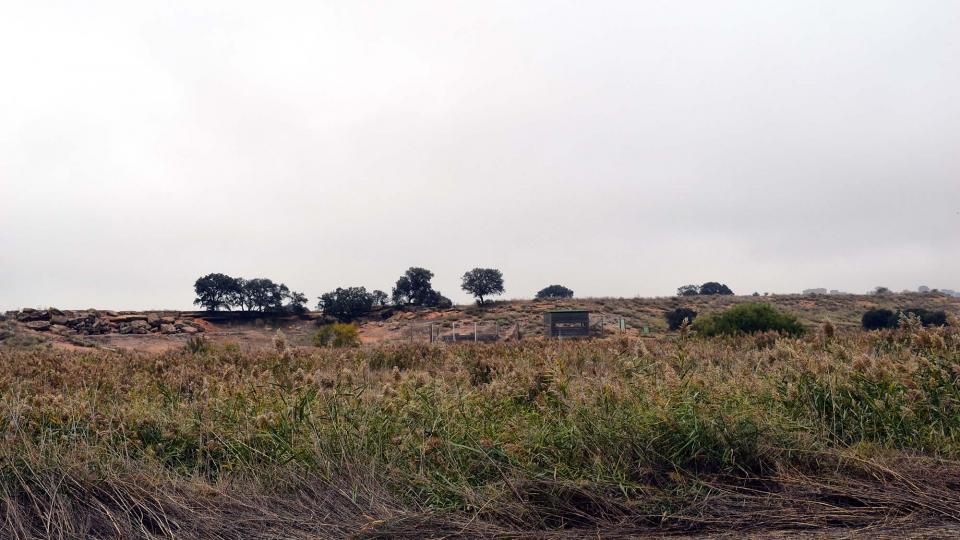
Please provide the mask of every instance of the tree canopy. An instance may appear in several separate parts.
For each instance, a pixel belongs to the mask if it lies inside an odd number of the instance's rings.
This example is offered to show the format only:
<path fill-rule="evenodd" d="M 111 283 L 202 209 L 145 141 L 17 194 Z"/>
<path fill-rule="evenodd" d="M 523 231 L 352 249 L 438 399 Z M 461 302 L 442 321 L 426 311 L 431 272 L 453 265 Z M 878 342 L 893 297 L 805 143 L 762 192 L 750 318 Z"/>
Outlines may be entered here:
<path fill-rule="evenodd" d="M 338 288 L 333 291 L 323 294 L 319 299 L 319 307 L 325 315 L 333 316 L 342 322 L 349 322 L 370 312 L 374 305 L 375 299 L 373 294 L 367 292 L 366 287 L 356 287 Z"/>
<path fill-rule="evenodd" d="M 255 278 L 246 282 L 244 286 L 244 292 L 246 296 L 247 302 L 251 309 L 262 312 L 269 311 L 280 311 L 285 297 L 289 294 L 289 290 L 285 285 L 274 283 L 271 279 L 265 278 Z"/>
<path fill-rule="evenodd" d="M 221 273 L 211 273 L 196 280 L 194 287 L 197 296 L 193 303 L 204 307 L 207 311 L 216 311 L 222 308 L 230 309 L 234 299 L 240 292 L 241 286 L 237 279 Z"/>
<path fill-rule="evenodd" d="M 446 299 L 441 294 L 432 288 L 431 280 L 434 275 L 431 271 L 420 267 L 410 267 L 398 280 L 392 292 L 393 304 L 400 306 L 406 305 L 423 306 L 440 306 Z"/>
<path fill-rule="evenodd" d="M 374 306 L 386 306 L 389 304 L 390 298 L 384 291 L 378 290 L 373 290 L 370 294 L 372 295 L 374 302 Z"/>
<path fill-rule="evenodd" d="M 197 297 L 193 303 L 202 306 L 209 311 L 215 311 L 225 308 L 229 310 L 236 307 L 246 311 L 289 311 L 295 313 L 304 313 L 307 299 L 303 293 L 292 291 L 284 284 L 275 282 L 266 278 L 245 279 L 232 277 L 221 273 L 214 273 L 199 278 L 195 283 L 194 287 Z M 284 305 L 285 300 L 289 303 Z"/>
<path fill-rule="evenodd" d="M 538 299 L 559 299 L 572 298 L 574 295 L 574 291 L 561 285 L 549 285 L 536 293 L 535 298 Z"/>
<path fill-rule="evenodd" d="M 725 284 L 717 282 L 706 282 L 700 286 L 699 293 L 701 295 L 734 295 L 733 291 Z"/>
<path fill-rule="evenodd" d="M 684 285 L 678 288 L 677 293 L 678 296 L 695 296 L 700 294 L 700 286 L 692 284 L 687 284 L 689 285 Z"/>
<path fill-rule="evenodd" d="M 485 298 L 489 296 L 502 294 L 504 291 L 504 282 L 501 270 L 490 268 L 475 268 L 463 274 L 461 288 L 475 297 L 480 305 L 484 304 Z"/>
<path fill-rule="evenodd" d="M 677 289 L 677 296 L 717 295 L 734 295 L 733 291 L 725 284 L 717 282 L 707 282 L 699 286 L 692 284 L 682 286 Z"/>

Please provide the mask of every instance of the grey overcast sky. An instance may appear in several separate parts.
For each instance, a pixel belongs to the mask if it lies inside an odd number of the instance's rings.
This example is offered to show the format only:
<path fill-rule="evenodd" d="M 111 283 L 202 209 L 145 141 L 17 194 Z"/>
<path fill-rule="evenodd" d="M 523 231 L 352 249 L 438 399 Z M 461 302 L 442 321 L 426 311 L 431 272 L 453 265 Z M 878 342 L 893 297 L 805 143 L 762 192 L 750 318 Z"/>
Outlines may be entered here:
<path fill-rule="evenodd" d="M 875 286 L 960 288 L 960 3 L 954 0 L 606 1 L 178 2 L 5 0 L 0 7 L 0 307 L 189 308 L 195 278 L 209 272 L 272 278 L 314 297 L 339 285 L 386 289 L 413 264 L 434 270 L 436 289 L 461 302 L 460 274 L 476 266 L 502 268 L 509 298 L 529 297 L 546 284 L 563 283 L 581 296 L 671 295 L 682 284 L 721 280 L 741 294 L 823 287 L 862 292 Z"/>

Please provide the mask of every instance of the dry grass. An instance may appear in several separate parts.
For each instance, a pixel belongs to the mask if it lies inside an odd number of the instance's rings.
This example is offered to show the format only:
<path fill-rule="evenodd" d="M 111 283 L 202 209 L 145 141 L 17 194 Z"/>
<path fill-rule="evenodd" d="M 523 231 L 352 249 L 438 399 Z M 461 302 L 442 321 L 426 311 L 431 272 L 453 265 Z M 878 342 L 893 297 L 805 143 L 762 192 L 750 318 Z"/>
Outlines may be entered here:
<path fill-rule="evenodd" d="M 691 308 L 701 315 L 719 312 L 740 303 L 760 301 L 795 315 L 806 325 L 817 327 L 828 321 L 840 329 L 855 329 L 860 327 L 862 314 L 868 309 L 883 308 L 894 310 L 910 308 L 921 308 L 929 310 L 941 310 L 960 317 L 960 299 L 941 294 L 925 293 L 899 293 L 880 295 L 823 295 L 715 296 L 644 298 L 585 298 L 533 301 L 527 300 L 497 301 L 485 306 L 460 306 L 441 312 L 429 309 L 405 313 L 400 311 L 388 321 L 383 321 L 377 316 L 370 317 L 361 327 L 361 333 L 368 341 L 392 340 L 409 342 L 408 324 L 422 325 L 414 340 L 423 342 L 428 341 L 427 325 L 434 323 L 445 322 L 449 332 L 449 323 L 456 320 L 469 335 L 473 323 L 487 324 L 482 331 L 493 332 L 492 322 L 497 320 L 504 335 L 519 322 L 523 336 L 540 336 L 543 328 L 543 311 L 551 309 L 583 309 L 591 311 L 594 324 L 602 317 L 608 324 L 608 333 L 613 333 L 616 319 L 624 318 L 630 335 L 635 335 L 644 327 L 655 333 L 667 332 L 664 313 L 679 307 Z"/>
<path fill-rule="evenodd" d="M 541 537 L 545 538 L 818 529 L 826 527 L 901 527 L 959 522 L 960 506 L 960 334 L 953 330 L 912 328 L 871 334 L 832 330 L 800 339 L 767 335 L 707 340 L 684 334 L 652 340 L 629 338 L 579 342 L 527 342 L 491 345 L 385 346 L 343 350 L 297 349 L 278 336 L 275 352 L 246 352 L 217 345 L 163 354 L 76 352 L 26 348 L 0 349 L 0 536 L 18 538 L 144 538 Z"/>

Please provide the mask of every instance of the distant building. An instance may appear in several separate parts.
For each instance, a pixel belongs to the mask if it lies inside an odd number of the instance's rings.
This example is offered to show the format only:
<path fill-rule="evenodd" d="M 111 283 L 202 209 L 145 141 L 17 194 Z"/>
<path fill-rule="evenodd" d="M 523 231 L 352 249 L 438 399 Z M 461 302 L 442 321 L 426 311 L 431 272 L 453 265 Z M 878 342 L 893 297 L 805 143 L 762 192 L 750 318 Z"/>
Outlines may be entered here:
<path fill-rule="evenodd" d="M 824 295 L 828 294 L 827 288 L 813 288 L 811 289 L 807 289 L 803 290 L 802 294 L 807 295 Z"/>

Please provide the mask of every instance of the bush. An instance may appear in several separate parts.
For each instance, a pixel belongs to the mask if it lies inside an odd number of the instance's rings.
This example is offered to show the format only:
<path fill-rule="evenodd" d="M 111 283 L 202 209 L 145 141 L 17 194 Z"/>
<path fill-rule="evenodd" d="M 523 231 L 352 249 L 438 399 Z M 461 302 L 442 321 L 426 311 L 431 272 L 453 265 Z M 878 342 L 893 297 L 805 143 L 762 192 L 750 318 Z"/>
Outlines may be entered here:
<path fill-rule="evenodd" d="M 330 325 L 326 325 L 320 328 L 313 338 L 314 344 L 319 347 L 331 346 L 336 348 L 349 347 L 357 347 L 361 345 L 358 329 L 355 324 L 335 323 Z"/>
<path fill-rule="evenodd" d="M 550 285 L 537 292 L 535 298 L 538 299 L 562 299 L 571 298 L 574 296 L 574 292 L 570 289 L 561 285 Z"/>
<path fill-rule="evenodd" d="M 679 308 L 666 312 L 664 315 L 670 330 L 678 330 L 682 325 L 685 320 L 686 320 L 692 323 L 697 316 L 697 312 L 688 308 Z"/>
<path fill-rule="evenodd" d="M 942 310 L 938 311 L 931 311 L 921 308 L 910 308 L 904 310 L 903 314 L 912 314 L 919 318 L 923 326 L 943 326 L 947 325 L 946 313 Z M 899 315 L 897 318 L 897 322 L 899 322 Z"/>
<path fill-rule="evenodd" d="M 189 338 L 184 346 L 187 351 L 194 354 L 199 354 L 209 352 L 211 349 L 206 339 L 202 336 L 197 335 Z"/>
<path fill-rule="evenodd" d="M 888 309 L 871 309 L 864 313 L 861 320 L 862 327 L 867 330 L 875 330 L 889 328 L 895 328 L 898 323 L 898 316 L 892 311 Z"/>
<path fill-rule="evenodd" d="M 721 313 L 711 314 L 697 319 L 694 324 L 694 329 L 705 336 L 728 335 L 762 332 L 778 332 L 791 335 L 799 335 L 804 333 L 805 329 L 796 317 L 792 314 L 781 311 L 766 303 L 755 303 L 751 302 L 735 306 Z"/>

